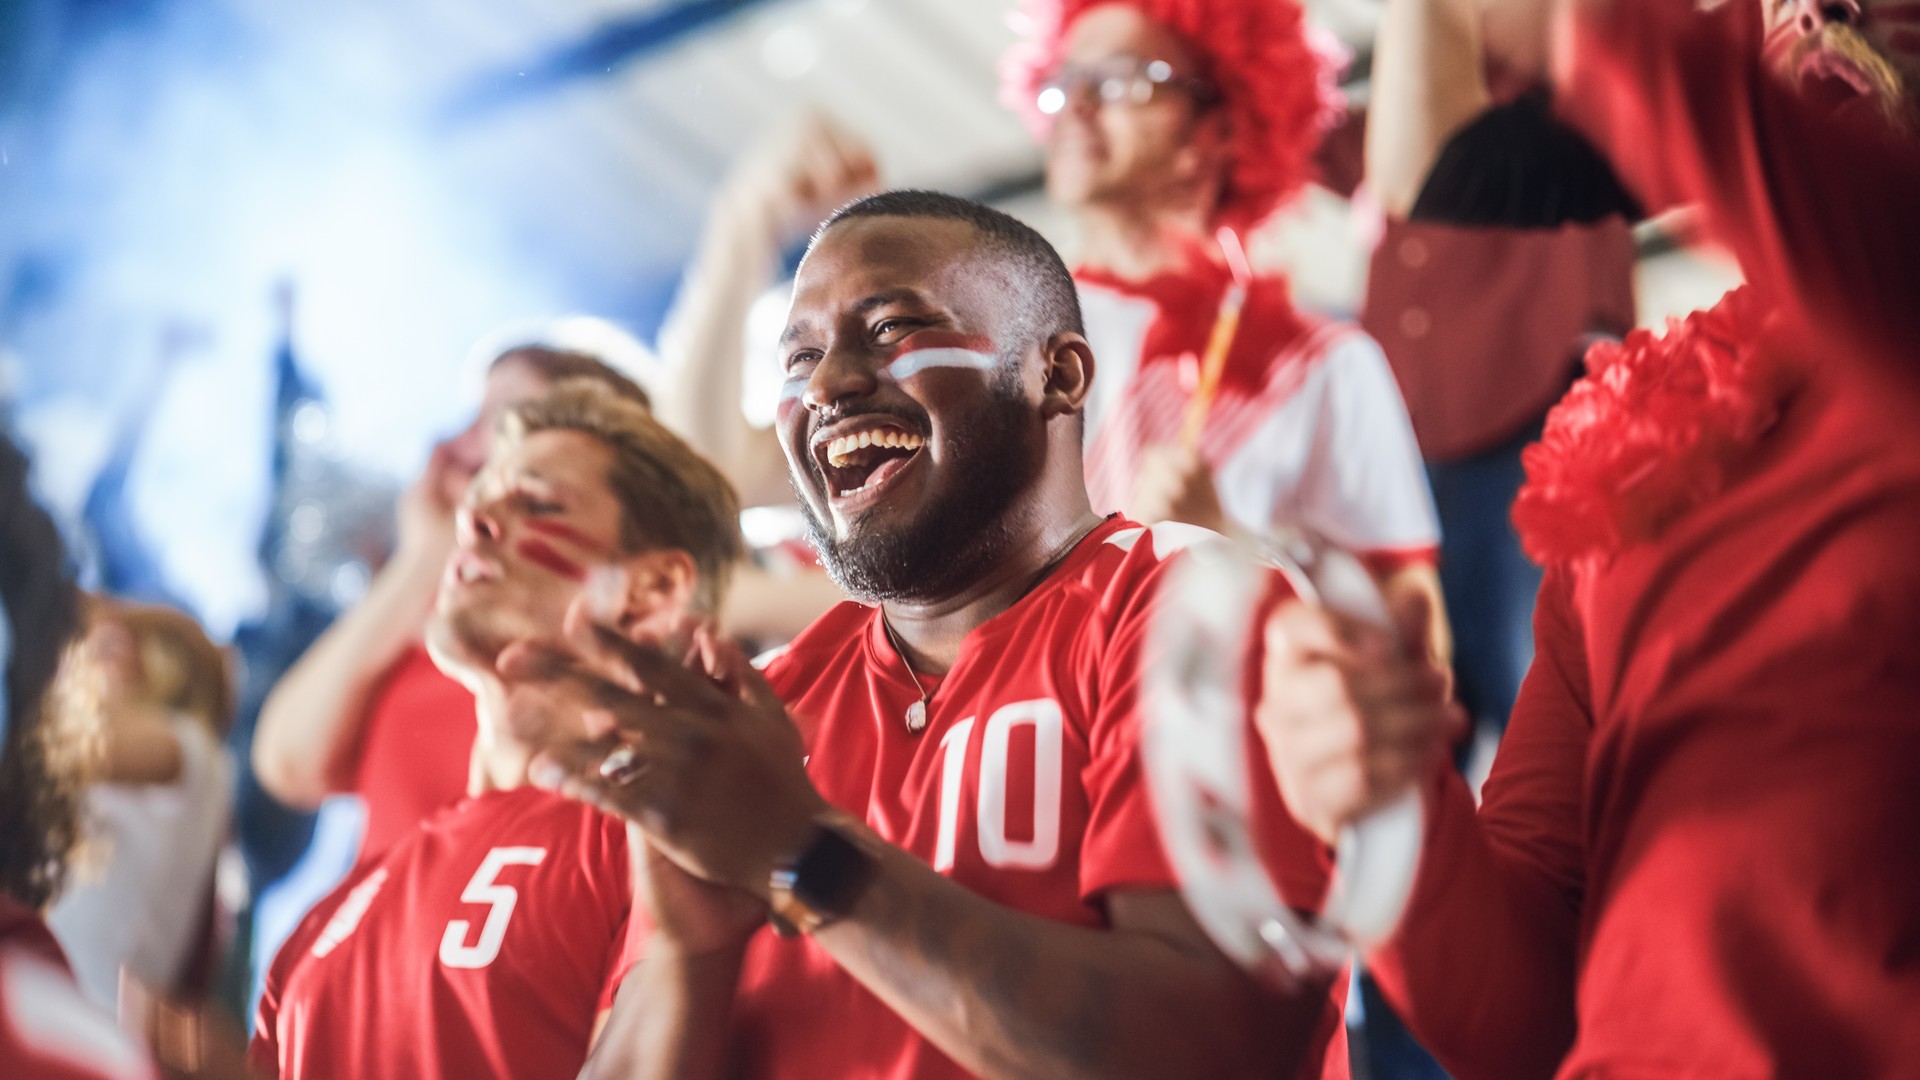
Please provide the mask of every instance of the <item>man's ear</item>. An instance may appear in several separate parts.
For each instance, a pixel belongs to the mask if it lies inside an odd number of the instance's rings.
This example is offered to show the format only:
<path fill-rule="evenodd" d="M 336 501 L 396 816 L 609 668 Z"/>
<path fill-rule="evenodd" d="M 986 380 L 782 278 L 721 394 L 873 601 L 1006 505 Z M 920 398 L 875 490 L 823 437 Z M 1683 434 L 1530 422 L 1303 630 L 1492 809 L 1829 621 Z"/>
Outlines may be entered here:
<path fill-rule="evenodd" d="M 1090 345 L 1082 335 L 1074 333 L 1061 333 L 1053 336 L 1044 346 L 1044 379 L 1042 387 L 1042 414 L 1048 419 L 1082 412 L 1095 375 L 1095 359 Z"/>
<path fill-rule="evenodd" d="M 664 548 L 650 550 L 629 556 L 622 563 L 625 585 L 618 625 L 621 633 L 632 640 L 651 640 L 672 629 L 693 604 L 698 584 L 698 568 L 692 556 L 685 551 Z"/>

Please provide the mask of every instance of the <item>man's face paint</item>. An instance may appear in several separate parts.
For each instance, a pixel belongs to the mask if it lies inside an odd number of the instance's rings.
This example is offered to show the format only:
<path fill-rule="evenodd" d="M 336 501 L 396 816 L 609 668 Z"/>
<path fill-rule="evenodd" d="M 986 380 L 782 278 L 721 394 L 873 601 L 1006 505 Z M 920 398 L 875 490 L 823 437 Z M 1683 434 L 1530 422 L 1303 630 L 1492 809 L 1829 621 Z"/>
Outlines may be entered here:
<path fill-rule="evenodd" d="M 992 341 L 983 335 L 972 335 L 925 329 L 894 346 L 889 356 L 875 373 L 876 379 L 897 384 L 934 368 L 949 368 L 990 373 L 1001 364 Z M 808 374 L 790 376 L 782 383 L 776 417 L 788 410 L 799 408 L 809 381 Z"/>
<path fill-rule="evenodd" d="M 594 567 L 619 558 L 623 510 L 606 481 L 612 453 L 600 440 L 578 432 L 548 429 L 502 445 L 473 484 L 458 519 L 457 544 L 443 576 L 429 635 L 434 647 L 488 666 L 498 650 L 515 639 L 557 637 L 566 611 Z"/>
<path fill-rule="evenodd" d="M 998 524 L 1021 491 L 1034 483 L 1045 460 L 1045 424 L 1024 383 L 1021 353 L 1001 343 L 1017 335 L 1020 302 L 997 269 L 986 269 L 972 226 L 960 222 L 896 218 L 860 218 L 837 224 L 809 255 L 798 279 L 784 349 L 788 378 L 777 418 L 797 495 L 829 572 L 851 594 L 873 600 L 934 596 L 980 571 L 983 552 L 997 552 Z"/>
<path fill-rule="evenodd" d="M 581 530 L 563 522 L 541 518 L 529 518 L 522 523 L 528 535 L 514 542 L 516 549 L 525 558 L 570 580 L 584 582 L 589 572 L 589 564 L 600 560 L 611 554 L 604 545 Z M 557 548 L 550 540 L 559 542 Z"/>

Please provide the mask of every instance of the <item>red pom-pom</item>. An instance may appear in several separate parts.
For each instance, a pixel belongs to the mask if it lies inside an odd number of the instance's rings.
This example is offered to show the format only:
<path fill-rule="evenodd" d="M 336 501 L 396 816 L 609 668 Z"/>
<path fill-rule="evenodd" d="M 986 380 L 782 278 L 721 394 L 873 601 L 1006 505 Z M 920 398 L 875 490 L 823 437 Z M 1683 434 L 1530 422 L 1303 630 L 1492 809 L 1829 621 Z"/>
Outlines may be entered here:
<path fill-rule="evenodd" d="M 1234 158 L 1221 206 L 1222 223 L 1245 229 L 1258 224 L 1303 187 L 1311 174 L 1313 156 L 1325 132 L 1339 119 L 1344 101 L 1336 80 L 1345 60 L 1338 42 L 1308 29 L 1301 8 L 1291 0 L 1025 0 L 1009 19 L 1021 39 L 1002 56 L 1001 100 L 1025 119 L 1036 137 L 1044 137 L 1050 119 L 1036 108 L 1037 92 L 1059 63 L 1065 33 L 1083 12 L 1109 2 L 1124 2 L 1176 33 L 1201 57 L 1225 101 L 1235 139 Z"/>
<path fill-rule="evenodd" d="M 1514 505 L 1513 518 L 1528 555 L 1546 566 L 1611 554 L 1654 538 L 1675 519 L 1722 491 L 1728 470 L 1777 419 L 1789 381 L 1787 372 L 1759 342 L 1768 314 L 1747 288 L 1728 293 L 1714 308 L 1668 322 L 1664 335 L 1637 329 L 1620 342 L 1596 344 L 1587 355 L 1588 373 L 1549 414 L 1541 441 L 1522 454 L 1528 479 Z"/>

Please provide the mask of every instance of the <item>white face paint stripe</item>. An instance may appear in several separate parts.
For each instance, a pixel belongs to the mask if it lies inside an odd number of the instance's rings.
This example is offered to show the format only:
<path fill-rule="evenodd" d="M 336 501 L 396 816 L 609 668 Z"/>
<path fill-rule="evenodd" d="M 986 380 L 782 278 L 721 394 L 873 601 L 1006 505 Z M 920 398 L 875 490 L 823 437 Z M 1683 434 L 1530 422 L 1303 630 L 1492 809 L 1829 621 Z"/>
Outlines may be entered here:
<path fill-rule="evenodd" d="M 896 380 L 902 380 L 935 367 L 960 368 L 989 372 L 998 366 L 999 358 L 992 354 L 959 348 L 930 348 L 908 352 L 899 356 L 882 370 L 883 374 Z"/>
<path fill-rule="evenodd" d="M 947 347 L 915 350 L 900 355 L 879 371 L 881 377 L 897 381 L 908 378 L 933 368 L 958 368 L 989 372 L 998 366 L 999 358 L 994 354 L 959 348 Z M 803 398 L 811 377 L 802 376 L 786 379 L 781 385 L 779 395 L 780 404 Z"/>

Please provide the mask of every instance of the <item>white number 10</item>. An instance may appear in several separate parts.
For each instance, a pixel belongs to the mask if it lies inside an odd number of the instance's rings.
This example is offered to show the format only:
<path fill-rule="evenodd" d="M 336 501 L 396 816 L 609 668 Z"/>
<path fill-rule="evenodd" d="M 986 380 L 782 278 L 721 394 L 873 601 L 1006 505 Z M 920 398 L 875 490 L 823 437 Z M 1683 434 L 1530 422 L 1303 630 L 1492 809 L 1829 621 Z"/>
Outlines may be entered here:
<path fill-rule="evenodd" d="M 1064 722 L 1058 702 L 1045 699 L 1008 704 L 992 713 L 983 732 L 977 792 L 977 836 L 982 860 L 997 868 L 1046 869 L 1056 860 L 1059 851 Z M 941 871 L 953 869 L 966 755 L 975 720 L 970 718 L 951 727 L 943 739 L 939 823 L 933 867 Z M 1012 730 L 1025 724 L 1034 730 L 1033 829 L 1031 840 L 1016 841 L 1007 837 L 1008 765 Z"/>
<path fill-rule="evenodd" d="M 511 886 L 496 884 L 494 879 L 504 867 L 511 865 L 538 865 L 547 853 L 543 847 L 498 847 L 489 852 L 460 896 L 463 903 L 491 905 L 477 940 L 471 947 L 464 943 L 472 925 L 467 919 L 452 919 L 446 927 L 439 950 L 440 961 L 447 967 L 473 969 L 486 967 L 497 957 L 517 901 L 517 891 Z"/>

